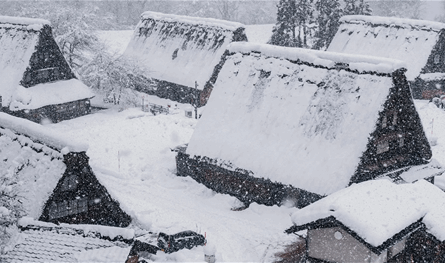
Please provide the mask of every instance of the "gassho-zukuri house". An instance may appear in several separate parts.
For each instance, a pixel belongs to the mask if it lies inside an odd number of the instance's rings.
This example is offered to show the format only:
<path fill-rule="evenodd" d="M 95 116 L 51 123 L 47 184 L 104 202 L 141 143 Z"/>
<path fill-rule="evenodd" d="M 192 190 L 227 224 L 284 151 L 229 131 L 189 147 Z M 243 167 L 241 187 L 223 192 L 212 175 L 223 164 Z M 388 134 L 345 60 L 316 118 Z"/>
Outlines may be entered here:
<path fill-rule="evenodd" d="M 146 85 L 137 85 L 134 89 L 153 95 L 182 103 L 192 103 L 201 106 L 205 105 L 212 90 L 214 79 L 210 78 L 217 75 L 220 68 L 219 64 L 228 44 L 237 41 L 247 41 L 244 25 L 239 23 L 207 18 L 200 18 L 151 12 L 144 12 L 136 28 L 123 57 L 139 67 L 142 75 L 146 80 Z"/>
<path fill-rule="evenodd" d="M 432 97 L 445 94 L 445 24 L 437 22 L 389 17 L 365 16 L 356 15 L 352 16 L 345 16 L 340 19 L 340 26 L 335 36 L 326 51 L 383 57 L 402 60 L 406 62 L 406 71 L 405 75 L 411 86 L 412 92 L 415 99 L 431 99 Z"/>
<path fill-rule="evenodd" d="M 54 122 L 70 119 L 90 113 L 90 100 L 94 95 L 89 88 L 77 79 L 62 54 L 53 37 L 50 22 L 40 19 L 0 16 L 0 89 L 1 103 L 0 110 L 9 114 L 28 119 L 39 123 L 43 120 L 48 119 Z"/>
<path fill-rule="evenodd" d="M 437 187 L 423 179 L 413 183 L 394 184 L 386 179 L 358 183 L 337 192 L 293 213 L 291 217 L 294 225 L 285 231 L 290 234 L 306 230 L 306 256 L 310 262 L 372 262 L 376 263 L 385 262 L 445 262 L 445 254 L 445 193 Z"/>
<path fill-rule="evenodd" d="M 85 154 L 89 146 L 53 132 L 46 127 L 24 119 L 15 117 L 4 113 L 0 113 L 0 168 L 3 172 L 0 177 L 5 176 L 18 183 L 16 187 L 17 197 L 14 199 L 24 212 L 22 216 L 26 216 L 46 222 L 76 224 L 94 224 L 110 226 L 126 227 L 130 224 L 131 218 L 120 206 L 98 179 L 89 164 L 89 157 Z"/>
<path fill-rule="evenodd" d="M 179 176 L 190 176 L 197 181 L 218 192 L 233 195 L 246 204 L 254 202 L 270 205 L 279 204 L 288 198 L 296 201 L 296 207 L 303 207 L 326 195 L 331 194 L 352 184 L 375 178 L 382 174 L 406 167 L 428 163 L 432 155 L 421 121 L 415 107 L 405 75 L 404 62 L 388 59 L 248 43 L 233 43 L 228 48 L 229 53 L 215 82 L 214 95 L 210 99 L 187 147 L 178 147 L 177 172 Z"/>

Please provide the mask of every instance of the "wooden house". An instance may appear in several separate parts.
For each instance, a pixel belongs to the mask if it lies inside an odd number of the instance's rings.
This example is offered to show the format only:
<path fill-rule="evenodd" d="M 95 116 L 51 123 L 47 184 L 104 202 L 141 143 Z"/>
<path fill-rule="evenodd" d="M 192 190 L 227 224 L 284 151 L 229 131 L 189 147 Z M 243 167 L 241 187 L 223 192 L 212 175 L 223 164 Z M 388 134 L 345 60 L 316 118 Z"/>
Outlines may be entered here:
<path fill-rule="evenodd" d="M 326 51 L 354 54 L 374 56 L 397 59 L 405 61 L 407 70 L 406 77 L 410 84 L 414 98 L 419 99 L 431 99 L 432 97 L 445 94 L 445 47 L 444 42 L 445 24 L 436 22 L 389 17 L 361 16 L 345 16 L 340 19 L 340 26 L 335 36 Z"/>
<path fill-rule="evenodd" d="M 53 37 L 50 22 L 46 20 L 0 16 L 0 83 L 1 111 L 39 123 L 43 120 L 48 119 L 53 122 L 57 122 L 81 116 L 90 113 L 90 100 L 94 95 L 88 87 L 78 80 L 63 56 Z"/>
<path fill-rule="evenodd" d="M 406 167 L 428 163 L 431 156 L 431 150 L 424 133 L 422 124 L 415 107 L 405 75 L 404 62 L 387 59 L 248 43 L 232 43 L 228 49 L 229 53 L 216 80 L 214 92 L 216 96 L 211 97 L 187 147 L 180 150 L 177 156 L 177 173 L 181 176 L 189 176 L 218 192 L 227 193 L 237 197 L 245 203 L 256 202 L 270 205 L 279 204 L 286 199 L 295 200 L 297 206 L 301 207 L 352 184 L 372 179 L 382 174 Z"/>
<path fill-rule="evenodd" d="M 445 193 L 431 183 L 421 180 L 414 183 L 395 184 L 387 180 L 374 180 L 357 184 L 337 192 L 293 213 L 291 217 L 294 225 L 285 232 L 291 234 L 307 229 L 306 240 L 306 257 L 309 262 L 399 262 L 445 262 L 445 227 L 443 219 L 445 215 Z"/>
<path fill-rule="evenodd" d="M 0 154 L 1 160 L 0 169 L 5 172 L 0 176 L 8 176 L 18 183 L 16 187 L 17 195 L 14 199 L 21 207 L 25 215 L 45 222 L 79 224 L 95 224 L 126 227 L 132 222 L 130 216 L 120 208 L 119 204 L 110 194 L 98 179 L 89 164 L 89 159 L 86 153 L 88 146 L 83 144 L 74 142 L 71 138 L 65 138 L 52 132 L 48 128 L 21 118 L 14 117 L 4 113 L 0 113 Z"/>
<path fill-rule="evenodd" d="M 228 44 L 237 41 L 247 41 L 244 25 L 238 23 L 207 18 L 200 18 L 150 12 L 146 12 L 141 15 L 141 19 L 135 30 L 128 46 L 123 56 L 132 63 L 136 63 L 147 80 L 145 85 L 135 86 L 136 90 L 160 97 L 183 103 L 195 104 L 199 106 L 205 105 L 213 87 L 211 78 L 220 68 L 219 64 Z"/>
<path fill-rule="evenodd" d="M 130 229 L 119 228 L 115 227 L 91 225 L 73 225 L 65 224 L 57 225 L 50 223 L 38 221 L 28 218 L 21 218 L 18 223 L 20 231 L 17 238 L 9 245 L 13 248 L 8 251 L 4 255 L 0 255 L 0 261 L 5 263 L 22 262 L 125 262 L 134 241 L 134 231 Z"/>

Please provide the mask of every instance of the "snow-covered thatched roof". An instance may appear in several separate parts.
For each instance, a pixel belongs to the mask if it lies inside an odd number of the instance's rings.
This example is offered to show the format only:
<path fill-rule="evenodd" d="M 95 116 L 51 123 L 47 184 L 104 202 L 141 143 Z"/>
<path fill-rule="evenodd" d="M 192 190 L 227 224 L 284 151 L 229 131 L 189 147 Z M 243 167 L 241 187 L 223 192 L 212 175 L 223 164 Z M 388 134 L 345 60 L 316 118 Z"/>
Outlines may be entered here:
<path fill-rule="evenodd" d="M 26 215 L 36 218 L 40 216 L 44 205 L 56 186 L 58 182 L 65 172 L 66 166 L 63 161 L 63 155 L 72 152 L 87 151 L 88 145 L 77 143 L 71 138 L 67 138 L 62 135 L 55 134 L 46 127 L 25 119 L 14 117 L 4 113 L 0 113 L 0 157 L 2 161 L 0 164 L 0 177 L 5 176 L 15 178 L 14 180 L 21 182 L 17 187 L 17 193 L 23 205 Z"/>
<path fill-rule="evenodd" d="M 311 224 L 320 219 L 325 219 L 331 216 L 355 233 L 367 243 L 374 247 L 380 246 L 386 241 L 419 220 L 425 224 L 427 231 L 441 241 L 445 241 L 445 223 L 443 219 L 445 215 L 445 193 L 431 183 L 421 180 L 411 184 L 394 184 L 387 180 L 372 180 L 353 185 L 337 192 L 293 213 L 291 217 L 296 227 Z"/>
<path fill-rule="evenodd" d="M 146 12 L 141 15 L 141 20 L 135 29 L 134 34 L 124 54 L 126 58 L 132 60 L 136 63 L 146 72 L 146 76 L 165 81 L 189 87 L 195 87 L 195 81 L 197 81 L 199 89 L 203 89 L 204 85 L 209 81 L 215 67 L 220 61 L 228 44 L 234 41 L 242 41 L 246 40 L 243 25 L 238 23 L 213 19 L 173 15 L 151 12 Z"/>
<path fill-rule="evenodd" d="M 439 39 L 439 35 L 445 27 L 445 24 L 436 22 L 388 17 L 364 16 L 354 15 L 356 16 L 345 16 L 340 19 L 341 24 L 334 38 L 326 51 L 375 56 L 402 60 L 407 62 L 407 70 L 406 75 L 408 80 L 414 80 L 420 73 L 422 69 L 427 63 L 428 58 Z"/>
<path fill-rule="evenodd" d="M 286 48 L 267 45 L 243 43 L 233 43 L 228 48 L 230 52 L 217 78 L 212 95 L 188 145 L 187 153 L 192 156 L 205 156 L 215 160 L 229 169 L 241 168 L 252 171 L 255 177 L 262 177 L 287 184 L 319 194 L 330 194 L 347 186 L 359 163 L 360 159 L 367 146 L 369 136 L 375 129 L 380 113 L 393 85 L 393 73 L 404 65 L 402 61 L 293 48 Z M 398 76 L 403 77 L 401 69 Z"/>
<path fill-rule="evenodd" d="M 31 66 L 31 58 L 43 60 L 42 54 L 39 56 L 34 55 L 43 40 L 42 32 L 50 28 L 50 24 L 47 20 L 15 17 L 10 17 L 0 16 L 0 96 L 2 96 L 2 107 L 10 106 L 10 110 L 34 109 L 53 104 L 58 104 L 92 97 L 95 95 L 83 83 L 72 77 L 69 80 L 57 81 L 53 83 L 42 83 L 36 86 L 25 88 L 22 83 L 25 73 Z M 33 64 L 40 64 L 40 61 L 36 62 Z M 44 52 L 52 52 L 49 49 Z M 60 53 L 61 60 L 64 57 Z M 49 36 L 45 33 L 45 38 Z"/>

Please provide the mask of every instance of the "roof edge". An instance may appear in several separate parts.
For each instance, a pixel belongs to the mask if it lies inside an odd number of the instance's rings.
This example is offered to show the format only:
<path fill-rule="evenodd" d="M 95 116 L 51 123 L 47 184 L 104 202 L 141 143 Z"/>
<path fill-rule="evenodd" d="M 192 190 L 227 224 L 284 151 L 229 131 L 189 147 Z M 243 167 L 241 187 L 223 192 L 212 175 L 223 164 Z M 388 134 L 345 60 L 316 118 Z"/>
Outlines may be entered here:
<path fill-rule="evenodd" d="M 0 16 L 0 24 L 4 24 L 25 25 L 51 25 L 50 21 L 44 19 L 30 18 L 22 17 L 4 16 Z"/>
<path fill-rule="evenodd" d="M 195 17 L 180 15 L 169 14 L 147 11 L 141 14 L 141 20 L 147 19 L 151 19 L 164 21 L 171 22 L 181 22 L 194 25 L 203 25 L 215 27 L 219 27 L 231 30 L 235 30 L 238 28 L 245 28 L 245 25 L 237 22 L 235 22 L 210 18 Z"/>
<path fill-rule="evenodd" d="M 401 69 L 406 70 L 406 63 L 399 60 L 384 58 L 369 56 L 347 54 L 324 51 L 297 48 L 283 47 L 266 44 L 251 43 L 243 42 L 233 42 L 226 48 L 232 53 L 242 53 L 246 54 L 251 52 L 260 53 L 267 56 L 286 59 L 292 61 L 300 61 L 326 68 L 348 68 L 353 71 L 356 71 L 360 73 L 375 73 L 390 74 Z"/>
<path fill-rule="evenodd" d="M 430 30 L 439 31 L 445 28 L 445 24 L 440 22 L 421 20 L 411 19 L 392 17 L 370 16 L 362 15 L 347 15 L 349 16 L 344 16 L 340 18 L 340 23 L 345 23 L 362 22 L 374 25 L 376 26 L 381 25 L 386 25 L 390 26 L 390 25 L 402 27 L 407 28 L 416 28 L 419 30 Z"/>

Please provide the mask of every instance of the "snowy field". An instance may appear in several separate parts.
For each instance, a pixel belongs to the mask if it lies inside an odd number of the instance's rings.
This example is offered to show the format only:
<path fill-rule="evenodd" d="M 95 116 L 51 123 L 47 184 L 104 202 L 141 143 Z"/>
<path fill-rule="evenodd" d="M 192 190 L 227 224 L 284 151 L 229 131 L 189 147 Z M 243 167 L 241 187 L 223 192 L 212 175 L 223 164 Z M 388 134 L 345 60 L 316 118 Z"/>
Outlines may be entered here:
<path fill-rule="evenodd" d="M 156 232 L 165 232 L 171 234 L 185 230 L 192 230 L 207 235 L 208 246 L 185 250 L 168 255 L 160 253 L 153 259 L 157 261 L 203 262 L 204 249 L 215 247 L 217 262 L 271 262 L 274 254 L 297 238 L 292 235 L 287 235 L 282 232 L 292 225 L 290 215 L 296 208 L 280 207 L 269 207 L 253 204 L 248 209 L 241 211 L 230 210 L 240 205 L 235 198 L 225 195 L 217 194 L 189 178 L 175 176 L 175 153 L 169 149 L 189 141 L 197 121 L 185 117 L 181 109 L 169 115 L 153 115 L 136 108 L 121 110 L 109 109 L 90 115 L 48 126 L 52 129 L 89 144 L 88 155 L 99 180 L 108 188 L 110 192 L 132 216 L 136 225 L 146 230 Z M 445 111 L 423 101 L 416 102 L 427 134 L 437 142 L 433 149 L 434 158 L 444 164 L 445 158 Z"/>

